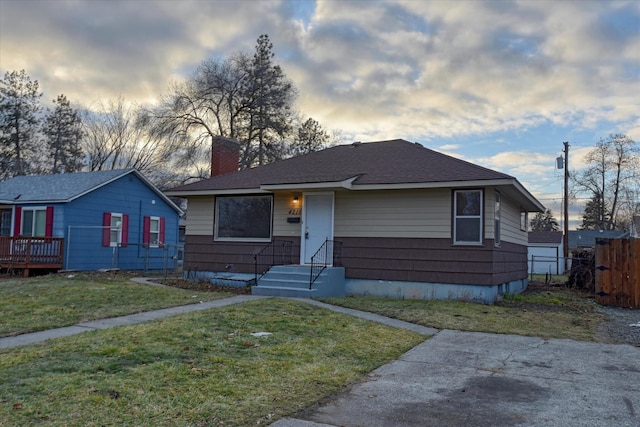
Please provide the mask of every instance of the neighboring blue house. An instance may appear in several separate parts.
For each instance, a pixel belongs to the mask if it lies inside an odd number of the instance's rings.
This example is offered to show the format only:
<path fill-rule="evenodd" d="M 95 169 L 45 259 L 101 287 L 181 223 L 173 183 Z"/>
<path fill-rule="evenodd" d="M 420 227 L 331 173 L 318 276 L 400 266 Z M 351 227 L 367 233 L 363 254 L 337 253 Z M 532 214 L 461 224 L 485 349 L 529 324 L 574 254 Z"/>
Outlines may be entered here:
<path fill-rule="evenodd" d="M 61 268 L 69 270 L 95 270 L 105 268 L 117 268 L 129 270 L 162 269 L 167 259 L 168 268 L 175 268 L 178 239 L 178 223 L 181 210 L 156 187 L 135 169 L 118 170 L 34 176 L 19 176 L 0 183 L 0 268 L 22 268 L 20 262 L 51 264 L 50 268 Z M 26 265 L 26 269 L 39 267 Z"/>

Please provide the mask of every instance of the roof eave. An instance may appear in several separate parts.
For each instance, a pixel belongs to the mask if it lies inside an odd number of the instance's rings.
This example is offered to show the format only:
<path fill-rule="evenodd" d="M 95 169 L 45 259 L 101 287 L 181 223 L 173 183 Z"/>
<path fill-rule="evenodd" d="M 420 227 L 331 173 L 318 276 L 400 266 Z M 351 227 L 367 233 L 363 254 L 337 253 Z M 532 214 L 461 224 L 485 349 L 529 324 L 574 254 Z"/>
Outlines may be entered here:
<path fill-rule="evenodd" d="M 266 191 L 259 188 L 249 188 L 245 189 L 221 189 L 199 190 L 166 191 L 167 196 L 177 197 L 204 196 L 228 195 L 235 194 L 258 194 L 262 193 L 267 194 L 271 193 L 270 191 Z"/>
<path fill-rule="evenodd" d="M 309 183 L 281 184 L 269 184 L 261 185 L 260 188 L 267 191 L 288 190 L 302 190 L 307 189 L 311 190 L 322 189 L 353 189 L 353 183 L 359 176 L 355 176 L 341 181 L 317 182 Z"/>

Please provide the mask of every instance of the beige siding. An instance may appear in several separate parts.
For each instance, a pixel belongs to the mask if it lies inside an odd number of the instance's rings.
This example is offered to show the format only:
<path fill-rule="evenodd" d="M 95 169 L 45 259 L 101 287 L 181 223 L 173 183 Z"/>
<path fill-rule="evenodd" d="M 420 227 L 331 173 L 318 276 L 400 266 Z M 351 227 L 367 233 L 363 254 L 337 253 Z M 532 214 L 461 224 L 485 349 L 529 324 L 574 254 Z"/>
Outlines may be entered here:
<path fill-rule="evenodd" d="M 487 239 L 494 239 L 494 223 L 495 201 L 495 194 L 493 188 L 490 187 L 485 189 L 484 194 L 484 237 Z"/>
<path fill-rule="evenodd" d="M 203 196 L 199 197 L 195 196 L 188 198 L 188 209 L 186 229 L 186 235 L 205 235 L 212 236 L 213 234 L 214 210 L 214 196 Z"/>
<path fill-rule="evenodd" d="M 526 246 L 528 245 L 528 236 L 527 232 L 520 229 L 520 216 L 521 210 L 519 206 L 514 205 L 512 201 L 507 199 L 507 200 L 503 197 L 501 233 L 502 240 Z"/>
<path fill-rule="evenodd" d="M 409 238 L 451 238 L 451 191 L 447 189 L 431 189 L 427 190 L 358 191 L 338 191 L 335 195 L 335 225 L 334 236 L 339 237 L 386 237 Z"/>
<path fill-rule="evenodd" d="M 301 223 L 288 223 L 286 218 L 293 217 L 301 217 L 300 213 L 302 208 L 303 198 L 301 194 L 285 193 L 277 193 L 274 195 L 273 236 L 279 237 L 294 236 L 300 237 L 301 233 Z M 298 196 L 298 202 L 296 205 L 293 201 L 294 196 Z"/>
<path fill-rule="evenodd" d="M 520 207 L 514 204 L 512 200 L 508 198 L 501 191 L 501 241 L 524 245 L 528 245 L 528 236 L 526 231 L 520 230 Z M 485 238 L 490 239 L 494 239 L 495 199 L 495 192 L 493 188 L 487 188 L 485 192 Z"/>

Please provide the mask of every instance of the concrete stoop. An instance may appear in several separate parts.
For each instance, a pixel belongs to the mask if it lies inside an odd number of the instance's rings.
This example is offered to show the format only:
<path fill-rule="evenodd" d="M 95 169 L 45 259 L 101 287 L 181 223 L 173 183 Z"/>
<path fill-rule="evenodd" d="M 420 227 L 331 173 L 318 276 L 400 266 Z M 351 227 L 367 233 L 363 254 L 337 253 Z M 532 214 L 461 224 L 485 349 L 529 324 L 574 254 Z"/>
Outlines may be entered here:
<path fill-rule="evenodd" d="M 310 273 L 310 266 L 298 265 L 288 265 L 286 266 L 273 266 L 263 277 L 258 280 L 257 285 L 252 287 L 252 295 L 283 297 L 307 298 L 318 297 L 334 297 L 345 296 L 345 280 L 343 267 L 327 267 L 309 289 Z"/>

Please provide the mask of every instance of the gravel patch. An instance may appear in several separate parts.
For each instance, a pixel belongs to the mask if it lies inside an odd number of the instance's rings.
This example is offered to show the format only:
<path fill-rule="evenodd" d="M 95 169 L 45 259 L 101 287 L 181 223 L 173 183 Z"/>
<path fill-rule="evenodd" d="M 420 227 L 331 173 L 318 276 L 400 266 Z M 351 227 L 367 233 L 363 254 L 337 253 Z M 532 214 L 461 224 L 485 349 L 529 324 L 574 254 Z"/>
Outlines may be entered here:
<path fill-rule="evenodd" d="M 640 310 L 615 307 L 598 306 L 597 311 L 605 316 L 605 321 L 598 327 L 597 336 L 599 342 L 615 344 L 629 344 L 640 347 L 640 326 L 630 326 L 634 324 L 640 324 Z"/>

